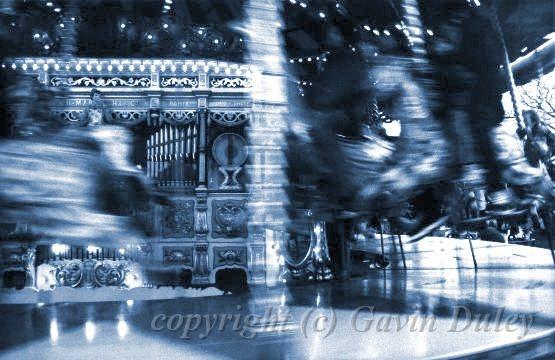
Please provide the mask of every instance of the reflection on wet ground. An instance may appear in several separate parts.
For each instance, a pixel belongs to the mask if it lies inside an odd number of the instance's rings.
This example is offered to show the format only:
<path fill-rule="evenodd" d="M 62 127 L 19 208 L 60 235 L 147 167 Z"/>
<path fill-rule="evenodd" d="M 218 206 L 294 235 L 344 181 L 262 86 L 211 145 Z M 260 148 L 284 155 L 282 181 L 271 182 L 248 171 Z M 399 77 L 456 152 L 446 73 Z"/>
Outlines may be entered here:
<path fill-rule="evenodd" d="M 555 279 L 553 270 L 503 270 L 474 271 L 468 270 L 420 271 L 372 271 L 367 277 L 343 282 L 304 284 L 291 284 L 277 288 L 253 287 L 249 293 L 216 297 L 146 301 L 12 305 L 1 305 L 2 319 L 1 358 L 23 359 L 68 358 L 173 358 L 177 356 L 191 358 L 266 358 L 320 358 L 327 359 L 428 357 L 490 345 L 497 345 L 529 338 L 555 326 Z M 452 316 L 456 311 L 460 314 L 458 321 Z M 467 318 L 471 313 L 475 320 Z"/>

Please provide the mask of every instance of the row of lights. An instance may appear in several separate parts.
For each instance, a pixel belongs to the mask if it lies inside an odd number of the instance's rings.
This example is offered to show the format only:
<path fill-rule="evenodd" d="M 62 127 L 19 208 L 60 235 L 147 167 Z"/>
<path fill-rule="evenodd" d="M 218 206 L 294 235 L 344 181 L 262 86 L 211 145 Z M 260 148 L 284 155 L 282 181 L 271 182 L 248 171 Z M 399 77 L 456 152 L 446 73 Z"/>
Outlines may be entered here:
<path fill-rule="evenodd" d="M 321 54 L 316 56 L 312 56 L 295 58 L 290 58 L 288 62 L 293 63 L 297 62 L 300 63 L 306 62 L 307 63 L 323 61 L 323 62 L 327 62 L 327 56 L 331 53 L 328 51 L 326 51 Z"/>
<path fill-rule="evenodd" d="M 247 66 L 229 65 L 221 63 L 214 64 L 202 62 L 194 63 L 185 63 L 181 65 L 181 69 L 184 73 L 190 69 L 195 73 L 200 67 L 207 73 L 211 68 L 215 73 L 219 73 L 223 70 L 226 74 L 230 74 L 234 69 L 236 74 L 244 73 L 248 75 L 254 70 L 252 66 Z M 81 71 L 83 68 L 90 72 L 94 69 L 99 72 L 105 69 L 111 72 L 115 70 L 122 71 L 126 69 L 130 71 L 134 71 L 138 70 L 142 72 L 148 70 L 145 64 L 108 64 L 105 68 L 103 64 L 90 64 L 82 65 L 78 63 L 73 67 L 77 71 Z M 30 64 L 24 63 L 18 66 L 18 63 L 14 62 L 9 66 L 4 63 L 0 65 L 2 69 L 10 68 L 13 70 L 20 68 L 25 71 L 29 69 L 36 71 L 40 68 L 47 72 L 51 67 L 58 72 L 63 67 L 57 63 L 44 63 L 40 64 L 34 63 Z M 176 72 L 179 66 L 174 63 L 169 64 L 152 64 L 148 67 L 151 72 L 155 72 L 159 70 L 163 72 L 169 70 L 172 72 Z M 63 68 L 66 70 L 70 70 L 72 66 L 66 64 Z"/>

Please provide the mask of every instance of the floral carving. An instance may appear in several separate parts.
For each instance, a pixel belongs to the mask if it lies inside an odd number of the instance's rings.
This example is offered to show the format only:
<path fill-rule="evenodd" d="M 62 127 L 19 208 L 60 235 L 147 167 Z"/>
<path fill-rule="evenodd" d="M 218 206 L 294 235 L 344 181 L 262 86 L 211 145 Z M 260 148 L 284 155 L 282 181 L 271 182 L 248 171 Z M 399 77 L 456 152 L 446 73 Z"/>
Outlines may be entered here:
<path fill-rule="evenodd" d="M 81 77 L 53 77 L 49 80 L 51 85 L 57 87 L 61 86 L 80 87 L 148 87 L 151 85 L 151 81 L 150 77 L 106 77 L 85 76 Z"/>
<path fill-rule="evenodd" d="M 162 77 L 160 83 L 161 87 L 174 87 L 193 88 L 197 88 L 199 84 L 198 79 L 197 77 Z"/>
<path fill-rule="evenodd" d="M 214 88 L 248 88 L 252 87 L 252 83 L 250 78 L 244 77 L 211 77 L 210 82 L 210 86 Z"/>

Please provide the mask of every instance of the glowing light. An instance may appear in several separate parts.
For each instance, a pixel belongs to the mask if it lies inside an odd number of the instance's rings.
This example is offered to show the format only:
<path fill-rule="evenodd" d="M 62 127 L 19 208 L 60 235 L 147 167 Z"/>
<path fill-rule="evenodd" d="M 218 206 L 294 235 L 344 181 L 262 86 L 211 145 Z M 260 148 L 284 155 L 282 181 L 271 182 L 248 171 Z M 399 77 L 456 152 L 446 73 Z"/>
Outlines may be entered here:
<path fill-rule="evenodd" d="M 113 69 L 113 67 L 110 63 L 107 67 L 108 71 L 110 71 L 110 73 Z"/>
<path fill-rule="evenodd" d="M 307 59 L 308 62 L 311 62 L 312 60 L 311 56 L 310 58 L 309 56 Z"/>
<path fill-rule="evenodd" d="M 292 4 L 296 4 L 298 2 L 295 0 L 290 0 L 288 1 Z"/>
<path fill-rule="evenodd" d="M 307 4 L 303 2 L 302 1 L 299 5 L 304 8 L 307 8 Z"/>
<path fill-rule="evenodd" d="M 129 67 L 129 71 L 134 71 L 135 69 L 134 65 L 132 64 L 130 64 Z"/>
<path fill-rule="evenodd" d="M 379 36 L 380 35 L 380 31 L 376 29 L 375 29 L 371 31 L 374 33 L 372 34 Z"/>
<path fill-rule="evenodd" d="M 33 36 L 34 39 L 36 39 L 40 38 L 40 34 L 39 33 L 35 33 Z"/>
<path fill-rule="evenodd" d="M 185 49 L 187 46 L 187 44 L 186 43 L 182 43 L 181 46 L 181 48 Z"/>
<path fill-rule="evenodd" d="M 320 18 L 324 19 L 326 16 L 327 15 L 323 12 L 319 12 L 318 14 Z"/>
<path fill-rule="evenodd" d="M 151 40 L 153 39 L 153 35 L 152 34 L 148 34 L 147 37 L 150 41 Z"/>
<path fill-rule="evenodd" d="M 290 63 L 294 63 L 294 59 L 290 59 Z"/>
<path fill-rule="evenodd" d="M 142 63 L 139 67 L 139 69 L 141 72 L 145 70 L 145 67 Z"/>
<path fill-rule="evenodd" d="M 363 27 L 366 31 L 370 31 L 371 29 L 369 25 L 364 25 Z"/>
<path fill-rule="evenodd" d="M 47 43 L 45 46 L 44 44 L 44 49 L 47 50 L 51 49 L 50 48 L 50 47 Z"/>
<path fill-rule="evenodd" d="M 170 26 L 168 24 L 164 23 L 163 26 L 164 29 L 166 29 Z"/>
<path fill-rule="evenodd" d="M 25 64 L 23 64 L 22 67 L 23 70 L 27 70 L 27 65 Z"/>
<path fill-rule="evenodd" d="M 174 72 L 176 71 L 176 66 L 174 65 L 171 66 L 171 71 Z"/>
<path fill-rule="evenodd" d="M 62 28 L 63 28 L 66 26 L 62 23 L 61 23 L 58 25 Z"/>
<path fill-rule="evenodd" d="M 87 247 L 87 252 L 97 252 L 95 251 L 100 250 L 100 248 L 95 246 L 90 245 L 88 246 Z"/>
<path fill-rule="evenodd" d="M 163 64 L 160 68 L 160 69 L 163 73 L 166 69 L 166 66 L 164 65 Z"/>
<path fill-rule="evenodd" d="M 52 319 L 50 323 L 50 337 L 52 342 L 56 342 L 57 341 L 59 336 L 57 320 L 56 319 Z"/>
<path fill-rule="evenodd" d="M 528 47 L 525 47 L 520 50 L 522 54 L 523 53 L 526 52 L 528 49 Z"/>
<path fill-rule="evenodd" d="M 386 36 L 390 36 L 391 34 L 389 30 L 385 29 L 383 32 Z"/>
<path fill-rule="evenodd" d="M 403 30 L 401 29 L 403 28 L 401 24 L 395 24 L 395 28 L 399 30 Z"/>
<path fill-rule="evenodd" d="M 49 7 L 53 6 L 53 3 L 52 2 L 48 2 L 47 1 L 46 6 Z"/>
<path fill-rule="evenodd" d="M 163 7 L 165 10 L 169 10 L 172 8 L 168 5 L 164 5 Z"/>
<path fill-rule="evenodd" d="M 434 33 L 431 29 L 427 29 L 426 32 L 429 36 L 433 36 L 434 34 Z"/>
<path fill-rule="evenodd" d="M 117 331 L 120 338 L 121 339 L 123 339 L 126 335 L 128 332 L 129 328 L 125 320 L 121 319 L 118 322 L 117 327 Z"/>
<path fill-rule="evenodd" d="M 61 11 L 61 8 L 55 8 L 54 11 L 58 13 L 59 12 Z"/>
<path fill-rule="evenodd" d="M 214 41 L 214 44 L 219 44 L 219 40 L 218 39 L 214 39 L 213 43 Z"/>
<path fill-rule="evenodd" d="M 77 71 L 80 71 L 81 69 L 81 65 L 79 64 L 77 64 L 75 68 L 76 68 Z"/>
<path fill-rule="evenodd" d="M 165 3 L 168 4 L 172 4 L 173 2 L 173 0 L 165 0 Z"/>
<path fill-rule="evenodd" d="M 126 24 L 125 23 L 121 23 L 120 26 L 121 29 L 125 29 L 126 28 Z"/>
<path fill-rule="evenodd" d="M 151 72 L 155 72 L 156 70 L 156 66 L 155 65 L 151 65 L 150 70 Z"/>
<path fill-rule="evenodd" d="M 97 72 L 98 71 L 101 71 L 102 69 L 102 67 L 99 63 L 96 67 Z"/>
<path fill-rule="evenodd" d="M 119 64 L 121 65 L 118 65 L 118 69 L 119 71 L 123 71 L 124 68 L 123 65 Z"/>
<path fill-rule="evenodd" d="M 59 70 L 60 69 L 59 64 L 56 63 L 54 66 L 55 70 Z"/>
<path fill-rule="evenodd" d="M 126 300 L 126 302 L 127 306 L 132 307 L 134 303 L 134 300 Z"/>
<path fill-rule="evenodd" d="M 88 320 L 85 324 L 85 336 L 88 342 L 92 342 L 94 340 L 96 332 L 96 327 L 93 322 L 89 321 Z"/>
<path fill-rule="evenodd" d="M 50 68 L 49 67 L 48 64 L 44 64 L 43 66 L 43 70 L 46 71 Z"/>
<path fill-rule="evenodd" d="M 200 29 L 196 32 L 200 35 L 202 35 L 203 34 L 203 30 Z"/>

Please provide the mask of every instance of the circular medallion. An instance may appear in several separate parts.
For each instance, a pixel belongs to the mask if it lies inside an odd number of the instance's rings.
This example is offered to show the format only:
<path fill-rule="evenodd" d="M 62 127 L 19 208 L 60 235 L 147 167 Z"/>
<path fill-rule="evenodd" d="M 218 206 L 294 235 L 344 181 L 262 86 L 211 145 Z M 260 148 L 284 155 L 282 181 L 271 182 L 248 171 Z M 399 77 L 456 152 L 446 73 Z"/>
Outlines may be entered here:
<path fill-rule="evenodd" d="M 226 167 L 235 168 L 244 164 L 248 154 L 245 139 L 240 135 L 233 133 L 225 133 L 218 136 L 214 141 L 212 147 L 212 155 L 219 166 Z"/>

